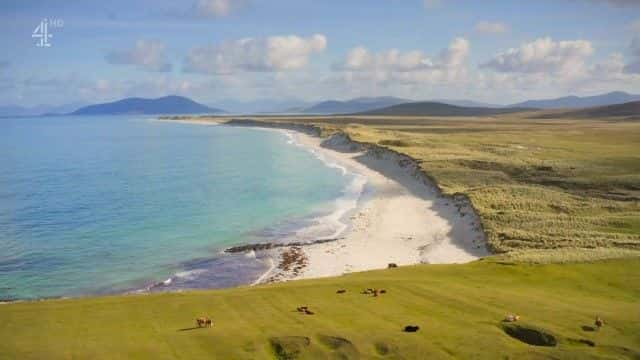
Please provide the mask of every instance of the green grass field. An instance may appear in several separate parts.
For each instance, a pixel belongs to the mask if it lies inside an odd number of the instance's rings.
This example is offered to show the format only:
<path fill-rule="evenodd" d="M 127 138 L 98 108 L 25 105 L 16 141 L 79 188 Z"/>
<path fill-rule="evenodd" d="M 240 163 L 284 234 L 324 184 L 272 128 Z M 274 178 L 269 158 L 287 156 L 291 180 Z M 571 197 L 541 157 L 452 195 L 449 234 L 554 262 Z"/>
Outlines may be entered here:
<path fill-rule="evenodd" d="M 61 300 L 0 305 L 0 359 L 112 359 L 123 358 L 184 359 L 207 358 L 230 359 L 271 359 L 298 352 L 299 358 L 387 358 L 391 359 L 458 358 L 514 359 L 535 358 L 581 359 L 597 358 L 640 359 L 640 259 L 630 259 L 589 263 L 540 265 L 504 263 L 485 260 L 464 265 L 423 265 L 353 274 L 337 278 L 304 281 L 216 291 Z M 507 335 L 501 327 L 501 321 L 508 312 L 523 316 L 518 325 L 540 329 L 556 337 L 557 346 L 549 347 L 528 345 Z M 194 329 L 194 319 L 201 315 L 211 315 L 215 325 L 209 329 Z M 385 288 L 389 293 L 375 297 L 359 294 L 361 290 L 368 287 Z M 597 313 L 607 323 L 600 331 L 585 331 L 582 327 L 591 327 Z M 400 330 L 408 324 L 420 325 L 418 333 L 405 333 Z M 294 309 L 303 305 L 308 305 L 315 315 L 302 315 Z M 336 289 L 347 289 L 346 294 L 336 294 Z M 596 346 L 585 345 L 584 340 L 591 340 Z"/>

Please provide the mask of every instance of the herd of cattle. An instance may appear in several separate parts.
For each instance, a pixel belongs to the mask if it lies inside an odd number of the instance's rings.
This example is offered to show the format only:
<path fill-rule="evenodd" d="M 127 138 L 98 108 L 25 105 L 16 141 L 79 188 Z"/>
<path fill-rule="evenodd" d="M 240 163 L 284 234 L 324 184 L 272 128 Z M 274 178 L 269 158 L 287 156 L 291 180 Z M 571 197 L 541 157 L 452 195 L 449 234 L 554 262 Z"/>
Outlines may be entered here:
<path fill-rule="evenodd" d="M 212 319 L 203 316 L 196 319 L 196 324 L 198 328 L 207 327 L 212 327 Z M 367 288 L 360 293 L 366 295 L 371 295 L 376 297 L 380 294 L 385 294 L 388 292 L 384 289 Z M 301 306 L 297 307 L 296 311 L 307 315 L 312 315 L 316 314 L 307 307 L 309 306 Z M 508 322 L 515 322 L 520 320 L 520 316 L 515 314 L 508 314 L 503 321 Z M 403 328 L 403 332 L 416 332 L 419 330 L 419 326 L 415 325 L 408 325 Z M 600 329 L 604 325 L 604 321 L 598 316 L 596 316 L 595 323 L 597 329 Z M 344 294 L 348 290 L 340 289 L 335 292 L 338 294 Z"/>

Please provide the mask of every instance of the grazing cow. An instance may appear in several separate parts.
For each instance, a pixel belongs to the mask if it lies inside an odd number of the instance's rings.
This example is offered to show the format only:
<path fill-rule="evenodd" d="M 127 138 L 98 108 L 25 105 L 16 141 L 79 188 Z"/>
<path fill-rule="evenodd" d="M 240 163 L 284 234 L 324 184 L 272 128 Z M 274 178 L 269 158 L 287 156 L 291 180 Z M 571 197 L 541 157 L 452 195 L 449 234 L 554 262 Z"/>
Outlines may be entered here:
<path fill-rule="evenodd" d="M 340 289 L 335 292 L 338 294 L 342 294 L 346 292 L 346 290 L 344 289 Z"/>
<path fill-rule="evenodd" d="M 212 327 L 212 320 L 208 318 L 206 318 L 205 321 L 205 327 Z"/>
<path fill-rule="evenodd" d="M 307 306 L 300 306 L 302 307 L 298 307 L 297 310 L 299 312 L 305 312 L 309 309 L 308 308 Z"/>
<path fill-rule="evenodd" d="M 207 324 L 206 323 L 207 319 L 203 317 L 201 317 L 196 319 L 196 324 L 198 328 L 203 327 Z"/>
<path fill-rule="evenodd" d="M 373 296 L 376 297 L 378 296 L 378 291 L 379 290 L 375 289 L 373 291 Z"/>
<path fill-rule="evenodd" d="M 304 313 L 307 315 L 314 315 L 315 313 L 310 310 L 306 309 L 305 309 Z"/>
<path fill-rule="evenodd" d="M 399 266 L 395 263 L 389 263 L 388 266 L 388 268 L 396 268 Z"/>
<path fill-rule="evenodd" d="M 408 325 L 404 327 L 404 332 L 417 332 L 419 330 L 419 326 L 415 325 L 416 326 L 410 325 Z"/>
<path fill-rule="evenodd" d="M 386 294 L 386 290 L 384 289 L 382 289 L 378 292 L 381 294 Z"/>
<path fill-rule="evenodd" d="M 520 320 L 520 316 L 518 315 L 513 314 L 509 314 L 505 317 L 504 321 L 507 322 L 515 322 L 519 320 Z"/>
<path fill-rule="evenodd" d="M 595 320 L 595 324 L 598 330 L 604 325 L 604 320 L 602 319 L 598 316 L 596 316 Z"/>

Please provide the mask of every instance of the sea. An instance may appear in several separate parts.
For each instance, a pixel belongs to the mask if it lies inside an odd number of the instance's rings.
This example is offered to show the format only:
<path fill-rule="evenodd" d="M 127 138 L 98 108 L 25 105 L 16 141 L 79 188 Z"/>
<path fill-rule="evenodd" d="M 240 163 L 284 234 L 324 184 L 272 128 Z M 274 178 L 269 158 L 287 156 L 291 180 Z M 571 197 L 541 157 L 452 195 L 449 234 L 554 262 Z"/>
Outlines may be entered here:
<path fill-rule="evenodd" d="M 134 292 L 177 291 L 188 289 L 215 288 L 252 284 L 275 264 L 269 252 L 225 253 L 224 249 L 235 245 L 270 242 L 311 241 L 340 236 L 347 227 L 346 217 L 356 206 L 366 188 L 366 180 L 315 151 L 298 143 L 292 134 L 284 131 L 222 125 L 201 125 L 161 120 L 147 116 L 55 116 L 53 117 L 0 118 L 0 301 L 83 296 Z"/>

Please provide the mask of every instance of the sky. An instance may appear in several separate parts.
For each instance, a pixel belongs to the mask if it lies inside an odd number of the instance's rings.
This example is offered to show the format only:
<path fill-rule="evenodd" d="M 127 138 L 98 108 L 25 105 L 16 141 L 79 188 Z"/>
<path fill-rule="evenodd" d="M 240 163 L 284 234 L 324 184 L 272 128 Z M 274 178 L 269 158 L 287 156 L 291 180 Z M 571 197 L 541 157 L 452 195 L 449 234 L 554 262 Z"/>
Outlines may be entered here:
<path fill-rule="evenodd" d="M 535 1 L 417 0 L 190 0 L 106 1 L 48 0 L 1 1 L 0 6 L 0 47 L 0 105 L 27 105 L 107 102 L 130 96 L 155 97 L 172 94 L 183 95 L 212 106 L 225 100 L 290 99 L 313 101 L 371 96 L 394 96 L 417 100 L 442 99 L 467 99 L 496 104 L 569 95 L 592 95 L 616 90 L 640 94 L 640 0 L 539 0 Z M 36 28 L 46 19 L 48 36 L 42 46 L 42 27 Z"/>

